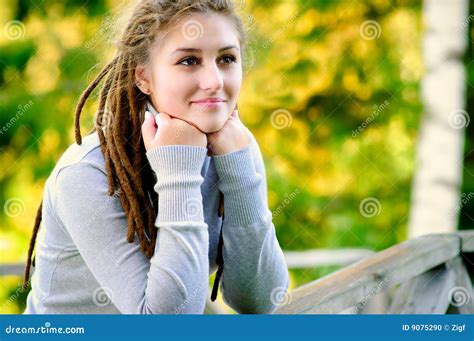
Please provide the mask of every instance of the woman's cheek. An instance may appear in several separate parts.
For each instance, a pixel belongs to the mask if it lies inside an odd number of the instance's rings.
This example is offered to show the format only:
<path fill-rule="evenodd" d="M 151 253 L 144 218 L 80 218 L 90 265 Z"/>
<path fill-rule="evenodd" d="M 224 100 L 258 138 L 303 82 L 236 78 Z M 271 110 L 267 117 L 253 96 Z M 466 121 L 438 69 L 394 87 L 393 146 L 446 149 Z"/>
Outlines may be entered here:
<path fill-rule="evenodd" d="M 159 111 L 165 112 L 174 117 L 181 118 L 186 115 L 186 110 L 185 103 L 181 104 L 177 99 L 177 95 L 172 92 L 165 89 L 161 88 L 161 92 L 159 89 L 159 94 L 157 102 Z"/>

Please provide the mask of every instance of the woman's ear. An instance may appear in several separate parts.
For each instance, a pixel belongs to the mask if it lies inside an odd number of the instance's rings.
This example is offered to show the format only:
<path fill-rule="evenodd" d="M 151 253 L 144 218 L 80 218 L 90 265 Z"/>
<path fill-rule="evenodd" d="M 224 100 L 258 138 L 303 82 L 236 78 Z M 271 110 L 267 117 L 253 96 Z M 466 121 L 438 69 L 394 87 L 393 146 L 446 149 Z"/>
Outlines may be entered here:
<path fill-rule="evenodd" d="M 146 68 L 142 65 L 138 65 L 135 69 L 135 79 L 137 87 L 145 94 L 149 95 L 152 93 L 152 89 L 151 84 L 149 80 Z"/>

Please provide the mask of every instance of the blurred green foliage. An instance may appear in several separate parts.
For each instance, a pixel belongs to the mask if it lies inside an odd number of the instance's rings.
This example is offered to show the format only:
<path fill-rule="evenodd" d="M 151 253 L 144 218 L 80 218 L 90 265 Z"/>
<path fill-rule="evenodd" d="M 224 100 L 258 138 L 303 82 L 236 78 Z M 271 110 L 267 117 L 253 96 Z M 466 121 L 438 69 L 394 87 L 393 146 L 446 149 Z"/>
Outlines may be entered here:
<path fill-rule="evenodd" d="M 350 2 L 341 0 L 269 1 L 236 1 L 246 4 L 241 15 L 249 30 L 249 47 L 246 53 L 244 82 L 238 108 L 243 121 L 255 133 L 266 162 L 270 208 L 273 212 L 279 241 L 284 251 L 320 248 L 359 247 L 377 250 L 387 248 L 405 238 L 415 157 L 416 136 L 422 109 L 419 90 L 423 69 L 420 44 L 422 39 L 421 2 L 413 0 L 367 0 Z M 0 263 L 25 261 L 28 242 L 45 181 L 64 149 L 73 142 L 73 110 L 80 94 L 114 52 L 113 41 L 116 37 L 117 16 L 125 12 L 121 1 L 23 1 L 3 0 L 2 7 L 0 45 L 0 127 L 9 127 L 0 131 L 0 203 L 15 198 L 20 202 L 15 212 L 0 211 Z M 26 293 L 16 294 L 20 278 L 4 277 L 0 279 L 0 304 L 13 296 L 18 298 L 1 313 L 23 312 Z M 472 137 L 466 140 L 466 160 L 463 192 L 474 191 L 474 158 Z M 292 271 L 292 285 L 297 286 L 335 270 L 331 268 Z M 474 109 L 472 49 L 472 23 L 470 23 L 469 55 L 465 57 L 469 77 L 468 112 Z M 97 102 L 95 93 L 82 118 L 82 133 L 90 131 Z M 380 205 L 373 216 L 362 215 L 359 206 L 365 198 L 376 198 Z M 468 202 L 461 215 L 461 228 L 473 225 L 474 202 Z M 471 124 L 466 135 L 473 136 Z"/>

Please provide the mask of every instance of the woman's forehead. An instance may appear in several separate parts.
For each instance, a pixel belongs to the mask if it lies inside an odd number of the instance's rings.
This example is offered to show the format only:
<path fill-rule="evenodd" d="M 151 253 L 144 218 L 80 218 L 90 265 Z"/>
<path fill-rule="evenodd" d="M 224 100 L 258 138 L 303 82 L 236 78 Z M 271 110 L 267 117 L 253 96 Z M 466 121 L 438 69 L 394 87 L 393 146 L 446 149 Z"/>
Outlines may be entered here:
<path fill-rule="evenodd" d="M 180 19 L 166 31 L 166 33 L 160 40 L 160 48 L 166 55 L 174 54 L 176 50 L 187 49 L 201 50 L 201 52 L 217 52 L 225 47 L 234 46 L 238 50 L 240 47 L 238 34 L 230 20 L 223 16 L 215 13 L 199 14 L 195 13 L 186 16 Z"/>

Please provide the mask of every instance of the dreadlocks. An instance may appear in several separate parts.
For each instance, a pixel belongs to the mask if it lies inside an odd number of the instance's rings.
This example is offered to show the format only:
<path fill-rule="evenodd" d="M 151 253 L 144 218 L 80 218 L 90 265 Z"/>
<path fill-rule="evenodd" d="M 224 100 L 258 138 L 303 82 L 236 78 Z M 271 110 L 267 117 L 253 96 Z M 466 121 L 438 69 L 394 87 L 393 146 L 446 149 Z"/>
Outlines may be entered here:
<path fill-rule="evenodd" d="M 158 196 L 154 190 L 154 174 L 146 157 L 146 151 L 141 134 L 141 128 L 144 118 L 144 112 L 148 96 L 140 91 L 135 82 L 135 67 L 148 63 L 150 59 L 149 52 L 151 44 L 176 20 L 190 13 L 203 12 L 213 12 L 226 16 L 234 25 L 238 33 L 242 48 L 245 42 L 245 36 L 241 20 L 235 13 L 234 5 L 231 0 L 205 0 L 201 1 L 187 0 L 148 0 L 140 2 L 134 11 L 118 43 L 116 56 L 101 71 L 81 95 L 75 110 L 74 122 L 76 143 L 81 146 L 80 117 L 86 101 L 99 84 L 103 82 L 99 95 L 99 100 L 94 128 L 90 133 L 97 132 L 101 151 L 104 157 L 108 184 L 108 196 L 117 195 L 126 214 L 128 226 L 126 240 L 131 243 L 137 235 L 140 242 L 141 249 L 148 258 L 153 257 L 157 235 L 157 230 L 154 225 L 158 210 Z M 23 286 L 27 288 L 29 282 L 31 265 L 35 265 L 32 257 L 42 217 L 42 201 L 37 211 L 34 227 L 29 246 Z M 217 261 L 219 266 L 215 284 L 215 288 L 222 271 L 223 264 L 222 253 L 222 235 L 221 233 Z M 223 196 L 220 192 L 218 215 L 223 218 Z"/>

